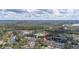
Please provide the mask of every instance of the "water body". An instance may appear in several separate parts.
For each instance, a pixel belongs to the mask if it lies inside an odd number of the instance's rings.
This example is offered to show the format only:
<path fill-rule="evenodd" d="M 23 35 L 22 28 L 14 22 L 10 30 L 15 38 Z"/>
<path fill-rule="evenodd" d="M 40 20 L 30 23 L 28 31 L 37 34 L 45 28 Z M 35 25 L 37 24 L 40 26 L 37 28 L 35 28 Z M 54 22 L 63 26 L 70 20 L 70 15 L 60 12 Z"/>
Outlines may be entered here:
<path fill-rule="evenodd" d="M 79 20 L 0 20 L 0 24 L 79 24 Z"/>

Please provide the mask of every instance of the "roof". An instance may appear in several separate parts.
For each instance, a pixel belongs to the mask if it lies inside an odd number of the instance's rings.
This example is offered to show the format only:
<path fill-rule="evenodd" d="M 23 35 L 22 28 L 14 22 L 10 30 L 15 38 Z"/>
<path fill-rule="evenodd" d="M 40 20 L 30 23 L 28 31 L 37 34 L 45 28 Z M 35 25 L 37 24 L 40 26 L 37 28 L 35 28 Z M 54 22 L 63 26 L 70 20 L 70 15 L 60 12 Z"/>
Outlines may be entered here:
<path fill-rule="evenodd" d="M 71 26 L 79 26 L 79 24 L 74 24 Z"/>
<path fill-rule="evenodd" d="M 44 36 L 48 33 L 42 33 L 44 32 L 40 33 L 36 33 L 35 35 L 40 36 Z"/>

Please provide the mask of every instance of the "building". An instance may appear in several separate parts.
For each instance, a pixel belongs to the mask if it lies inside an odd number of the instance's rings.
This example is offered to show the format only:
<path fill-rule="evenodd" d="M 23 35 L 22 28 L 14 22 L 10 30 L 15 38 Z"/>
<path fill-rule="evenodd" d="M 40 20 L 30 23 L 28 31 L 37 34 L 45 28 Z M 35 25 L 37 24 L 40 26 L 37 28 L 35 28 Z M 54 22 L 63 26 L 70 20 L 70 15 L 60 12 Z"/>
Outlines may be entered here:
<path fill-rule="evenodd" d="M 60 43 L 65 43 L 67 39 L 67 37 L 63 34 L 58 34 L 60 35 L 53 36 L 53 40 Z"/>
<path fill-rule="evenodd" d="M 78 40 L 79 42 L 79 35 L 73 34 L 72 36 L 73 40 Z"/>
<path fill-rule="evenodd" d="M 34 33 L 32 32 L 34 31 L 30 31 L 26 30 L 28 31 L 24 30 L 20 30 L 21 34 L 22 35 L 26 35 Z"/>
<path fill-rule="evenodd" d="M 71 26 L 79 26 L 79 24 L 74 24 Z"/>
<path fill-rule="evenodd" d="M 46 32 L 40 32 L 33 34 L 37 37 L 35 38 L 42 38 L 47 35 L 49 34 Z"/>

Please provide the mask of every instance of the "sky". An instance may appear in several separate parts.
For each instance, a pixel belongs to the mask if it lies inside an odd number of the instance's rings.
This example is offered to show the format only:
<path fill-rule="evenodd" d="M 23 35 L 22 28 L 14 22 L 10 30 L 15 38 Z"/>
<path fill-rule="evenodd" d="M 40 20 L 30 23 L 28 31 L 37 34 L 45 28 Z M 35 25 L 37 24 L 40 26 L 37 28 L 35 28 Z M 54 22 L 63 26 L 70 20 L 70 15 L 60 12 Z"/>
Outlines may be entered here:
<path fill-rule="evenodd" d="M 79 9 L 0 9 L 0 20 L 79 20 Z"/>

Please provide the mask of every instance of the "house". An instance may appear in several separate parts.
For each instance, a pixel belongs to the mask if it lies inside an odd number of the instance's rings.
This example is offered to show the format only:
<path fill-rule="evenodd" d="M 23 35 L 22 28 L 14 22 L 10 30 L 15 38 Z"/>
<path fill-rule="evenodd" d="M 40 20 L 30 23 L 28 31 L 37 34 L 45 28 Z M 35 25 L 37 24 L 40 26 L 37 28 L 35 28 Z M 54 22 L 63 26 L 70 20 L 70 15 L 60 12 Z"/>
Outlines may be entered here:
<path fill-rule="evenodd" d="M 4 44 L 3 43 L 3 40 L 0 40 L 0 45 Z"/>
<path fill-rule="evenodd" d="M 64 30 L 74 30 L 74 26 L 73 28 L 74 25 L 70 24 L 63 24 L 62 26 Z"/>
<path fill-rule="evenodd" d="M 79 35 L 73 34 L 72 36 L 73 40 L 78 40 L 79 42 Z"/>
<path fill-rule="evenodd" d="M 67 37 L 65 35 L 61 34 L 57 35 L 52 37 L 54 38 L 51 40 L 53 40 L 60 43 L 65 43 L 67 39 Z"/>
<path fill-rule="evenodd" d="M 46 32 L 39 32 L 33 35 L 37 36 L 35 37 L 38 38 L 43 38 L 47 35 L 49 34 Z"/>
<path fill-rule="evenodd" d="M 41 39 L 42 39 L 44 44 L 47 45 L 50 38 L 49 37 L 49 33 L 45 32 L 42 32 L 35 34 L 36 38 Z"/>
<path fill-rule="evenodd" d="M 29 30 L 25 31 L 27 30 L 21 30 L 21 34 L 24 35 L 32 34 L 34 32 L 32 31 L 27 31 Z"/>
<path fill-rule="evenodd" d="M 17 41 L 17 36 L 16 35 L 12 35 L 11 38 L 11 42 L 12 44 L 16 44 L 17 43 L 16 39 Z"/>

